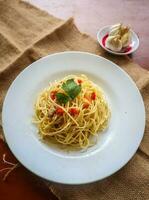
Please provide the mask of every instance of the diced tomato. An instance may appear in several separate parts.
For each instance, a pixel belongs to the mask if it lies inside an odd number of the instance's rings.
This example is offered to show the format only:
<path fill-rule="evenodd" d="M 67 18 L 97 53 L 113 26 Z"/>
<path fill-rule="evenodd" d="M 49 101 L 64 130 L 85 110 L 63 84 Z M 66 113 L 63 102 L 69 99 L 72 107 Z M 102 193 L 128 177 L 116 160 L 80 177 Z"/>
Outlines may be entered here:
<path fill-rule="evenodd" d="M 63 116 L 64 110 L 62 108 L 58 107 L 55 112 L 56 114 L 61 116 L 62 114 Z"/>
<path fill-rule="evenodd" d="M 79 79 L 76 81 L 80 84 L 83 82 L 81 81 L 83 80 Z"/>
<path fill-rule="evenodd" d="M 53 101 L 56 97 L 56 95 L 57 91 L 51 91 L 50 96 Z"/>
<path fill-rule="evenodd" d="M 74 116 L 74 115 L 78 115 L 79 114 L 79 110 L 76 108 L 70 108 L 69 111 L 70 114 Z"/>
<path fill-rule="evenodd" d="M 83 109 L 87 109 L 89 107 L 89 103 L 84 103 L 83 105 Z"/>
<path fill-rule="evenodd" d="M 92 92 L 91 97 L 92 100 L 95 100 L 96 98 L 96 93 L 94 92 Z"/>

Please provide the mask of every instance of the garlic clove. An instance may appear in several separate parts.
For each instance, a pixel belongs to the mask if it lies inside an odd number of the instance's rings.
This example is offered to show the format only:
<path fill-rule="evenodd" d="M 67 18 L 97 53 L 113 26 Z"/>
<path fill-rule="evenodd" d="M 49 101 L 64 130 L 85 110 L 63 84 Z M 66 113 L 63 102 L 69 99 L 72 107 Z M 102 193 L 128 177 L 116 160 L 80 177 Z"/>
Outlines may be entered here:
<path fill-rule="evenodd" d="M 56 109 L 54 106 L 51 106 L 50 110 L 49 108 L 48 116 L 51 117 L 54 113 Z"/>
<path fill-rule="evenodd" d="M 113 51 L 117 51 L 117 52 L 121 50 L 122 48 L 122 43 L 119 37 L 120 36 L 108 36 L 108 37 L 105 43 L 105 46 Z"/>
<path fill-rule="evenodd" d="M 121 37 L 122 45 L 124 47 L 130 46 L 129 45 L 131 42 L 131 32 L 130 31 L 126 33 Z"/>
<path fill-rule="evenodd" d="M 118 28 L 122 26 L 122 23 L 118 23 L 116 24 L 111 26 L 111 29 Z"/>
<path fill-rule="evenodd" d="M 130 32 L 130 28 L 127 26 L 123 26 L 125 25 L 121 26 L 121 36 L 122 36 L 127 33 Z"/>
<path fill-rule="evenodd" d="M 122 24 L 115 24 L 117 25 L 113 25 L 110 30 L 109 33 L 110 36 L 119 35 L 120 33 L 120 31 Z"/>

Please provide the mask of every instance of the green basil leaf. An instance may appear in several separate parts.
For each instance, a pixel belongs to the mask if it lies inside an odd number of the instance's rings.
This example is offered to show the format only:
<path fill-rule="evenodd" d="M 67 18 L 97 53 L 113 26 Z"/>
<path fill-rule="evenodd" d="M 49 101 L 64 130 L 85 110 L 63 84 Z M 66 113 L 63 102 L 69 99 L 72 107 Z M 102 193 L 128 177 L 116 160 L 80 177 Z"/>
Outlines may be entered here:
<path fill-rule="evenodd" d="M 65 104 L 69 101 L 69 97 L 66 95 L 62 93 L 57 93 L 56 95 L 57 101 L 61 104 Z"/>
<path fill-rule="evenodd" d="M 81 89 L 81 86 L 79 85 L 77 85 L 74 89 L 69 91 L 68 94 L 71 98 L 72 99 L 74 99 L 76 97 L 78 97 L 76 96 L 80 93 Z"/>
<path fill-rule="evenodd" d="M 69 79 L 64 83 L 62 85 L 62 89 L 67 93 L 75 88 L 77 84 L 74 82 L 74 79 Z"/>
<path fill-rule="evenodd" d="M 70 79 L 68 80 L 64 83 L 62 84 L 62 88 L 67 94 L 71 99 L 73 99 L 79 94 L 81 90 L 81 86 L 76 84 L 77 83 L 73 80 L 75 79 Z"/>

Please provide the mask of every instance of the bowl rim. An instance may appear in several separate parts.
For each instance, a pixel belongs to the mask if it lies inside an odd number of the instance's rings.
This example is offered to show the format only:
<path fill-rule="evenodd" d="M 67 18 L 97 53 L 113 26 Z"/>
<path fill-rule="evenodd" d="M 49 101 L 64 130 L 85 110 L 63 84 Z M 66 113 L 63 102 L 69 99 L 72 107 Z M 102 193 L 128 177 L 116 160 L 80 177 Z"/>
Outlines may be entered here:
<path fill-rule="evenodd" d="M 122 53 L 124 52 L 116 52 L 109 49 L 104 46 L 103 45 L 100 39 L 99 38 L 100 35 L 103 30 L 107 30 L 108 32 L 108 29 L 113 25 L 109 25 L 105 26 L 99 29 L 96 36 L 97 36 L 97 40 L 101 47 L 106 51 L 112 54 L 119 55 L 123 56 L 121 55 L 127 55 L 132 53 L 136 51 L 138 48 L 140 44 L 140 41 L 138 36 L 131 28 L 130 30 L 132 34 L 136 39 L 137 43 L 135 46 L 136 47 L 133 47 L 130 51 L 126 52 Z"/>

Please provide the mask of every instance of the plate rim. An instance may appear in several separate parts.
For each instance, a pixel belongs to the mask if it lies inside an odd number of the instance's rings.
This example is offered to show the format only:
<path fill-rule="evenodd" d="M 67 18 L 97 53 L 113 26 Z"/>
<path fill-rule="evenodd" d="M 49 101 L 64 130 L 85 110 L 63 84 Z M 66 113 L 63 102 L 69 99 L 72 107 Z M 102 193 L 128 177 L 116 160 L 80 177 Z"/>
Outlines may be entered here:
<path fill-rule="evenodd" d="M 75 185 L 86 184 L 96 182 L 100 180 L 104 179 L 112 175 L 118 171 L 129 162 L 136 152 L 142 140 L 144 134 L 145 126 L 146 119 L 144 102 L 141 94 L 136 84 L 127 72 L 119 66 L 113 62 L 103 57 L 96 54 L 91 53 L 87 52 L 79 51 L 64 51 L 62 52 L 61 52 L 50 54 L 39 59 L 32 63 L 23 69 L 16 77 L 12 82 L 9 88 L 8 89 L 3 102 L 2 111 L 2 124 L 5 140 L 14 156 L 15 156 L 22 165 L 34 174 L 48 181 L 49 181 L 62 184 L 71 185 Z M 143 129 L 141 137 L 136 149 L 127 160 L 114 171 L 112 173 L 108 173 L 107 176 L 101 177 L 103 178 L 98 178 L 98 177 L 92 181 L 75 183 L 73 181 L 70 183 L 58 181 L 50 180 L 48 178 L 44 177 L 38 173 L 32 170 L 31 167 L 27 166 L 26 164 L 21 162 L 18 157 L 15 153 L 15 150 L 10 147 L 12 146 L 8 143 L 7 142 L 7 138 L 5 137 L 4 118 L 4 112 L 6 99 L 8 98 L 9 92 L 17 80 L 24 71 L 31 67 L 33 63 L 35 64 L 40 61 L 38 60 L 43 60 L 53 56 L 59 55 L 60 54 L 84 54 L 93 56 L 99 59 L 99 58 L 105 60 L 105 61 L 110 63 L 116 67 L 118 71 L 119 70 L 122 71 L 127 77 L 131 83 L 135 87 L 141 98 L 140 98 L 142 106 L 144 118 L 143 117 L 144 122 L 143 125 Z"/>

